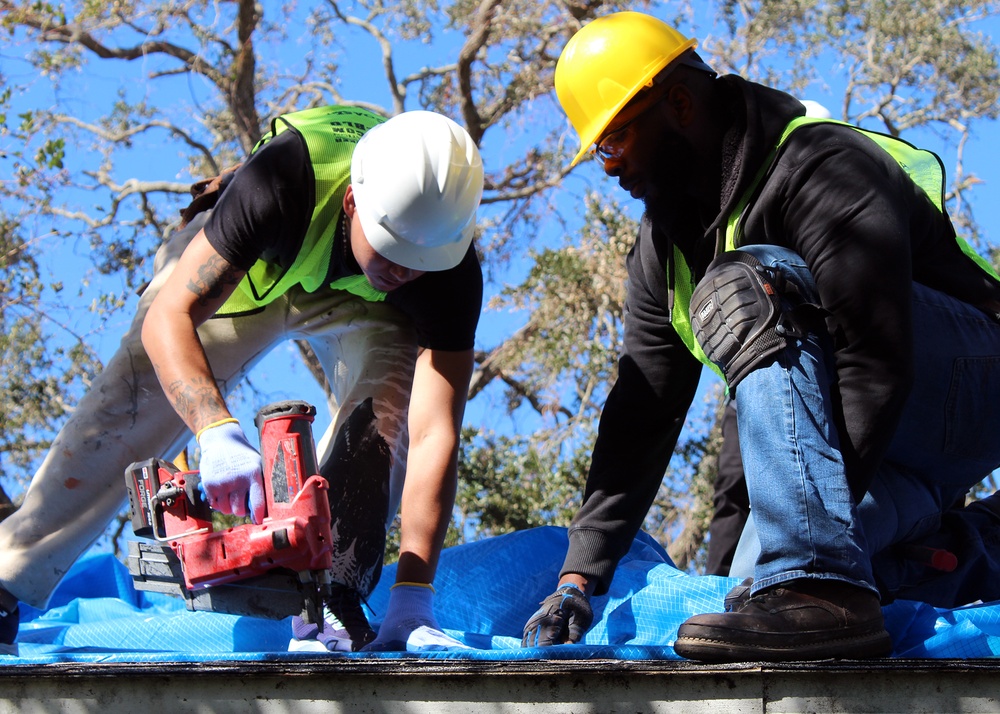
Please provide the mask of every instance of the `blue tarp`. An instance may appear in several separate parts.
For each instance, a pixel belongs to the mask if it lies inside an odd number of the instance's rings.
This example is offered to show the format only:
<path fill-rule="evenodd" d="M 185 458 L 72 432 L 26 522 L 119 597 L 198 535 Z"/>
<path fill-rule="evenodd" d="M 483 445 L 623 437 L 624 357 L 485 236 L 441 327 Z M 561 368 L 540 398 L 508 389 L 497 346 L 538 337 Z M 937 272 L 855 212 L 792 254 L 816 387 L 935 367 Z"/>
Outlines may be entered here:
<path fill-rule="evenodd" d="M 542 597 L 552 592 L 567 545 L 566 529 L 545 526 L 444 550 L 437 575 L 435 609 L 442 629 L 474 649 L 410 654 L 331 653 L 329 657 L 414 657 L 436 659 L 519 660 L 544 659 L 679 659 L 671 647 L 679 625 L 692 614 L 721 610 L 724 595 L 738 581 L 730 578 L 688 575 L 674 568 L 664 550 L 646 534 L 640 534 L 618 569 L 609 594 L 594 599 L 595 623 L 582 644 L 543 648 L 520 649 L 520 631 Z M 222 614 L 187 611 L 179 597 L 136 591 L 125 566 L 109 554 L 93 554 L 79 561 L 63 581 L 44 612 L 22 605 L 19 657 L 0 656 L 0 663 L 206 661 L 230 660 L 265 661 L 317 657 L 315 653 L 288 653 L 291 630 L 290 619 L 276 621 Z M 894 656 L 912 658 L 975 658 L 1000 656 L 1000 602 L 943 610 L 918 603 L 899 601 L 885 608 L 887 625 L 895 643 Z M 369 599 L 374 624 L 384 614 L 395 567 L 387 567 L 378 588 Z"/>

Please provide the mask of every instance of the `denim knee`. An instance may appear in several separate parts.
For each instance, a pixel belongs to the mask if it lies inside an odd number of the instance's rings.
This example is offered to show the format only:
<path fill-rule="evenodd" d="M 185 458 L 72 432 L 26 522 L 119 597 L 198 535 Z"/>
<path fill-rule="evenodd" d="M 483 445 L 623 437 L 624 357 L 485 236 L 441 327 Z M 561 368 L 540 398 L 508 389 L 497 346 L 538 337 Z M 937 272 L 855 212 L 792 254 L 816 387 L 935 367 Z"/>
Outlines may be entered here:
<path fill-rule="evenodd" d="M 764 265 L 781 271 L 784 277 L 796 286 L 805 300 L 812 301 L 818 301 L 818 291 L 813 277 L 803 258 L 790 249 L 780 246 L 768 244 L 753 244 L 736 249 L 752 255 Z"/>

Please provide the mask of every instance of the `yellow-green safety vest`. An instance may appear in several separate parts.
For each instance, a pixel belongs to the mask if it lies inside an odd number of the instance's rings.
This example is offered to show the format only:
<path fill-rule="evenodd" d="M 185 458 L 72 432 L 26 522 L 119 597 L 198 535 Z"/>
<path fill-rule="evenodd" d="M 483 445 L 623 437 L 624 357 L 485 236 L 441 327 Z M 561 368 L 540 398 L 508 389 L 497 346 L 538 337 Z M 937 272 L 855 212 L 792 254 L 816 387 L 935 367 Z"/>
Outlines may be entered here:
<path fill-rule="evenodd" d="M 728 218 L 725 239 L 725 251 L 735 250 L 741 243 L 743 220 L 759 183 L 770 169 L 777 152 L 795 129 L 808 124 L 833 123 L 849 127 L 869 137 L 880 147 L 892 156 L 929 198 L 939 211 L 944 212 L 945 171 L 940 158 L 933 152 L 915 147 L 904 140 L 881 133 L 863 129 L 840 121 L 811 117 L 797 117 L 786 126 L 776 145 Z M 695 280 L 682 252 L 674 245 L 672 249 L 674 302 L 670 321 L 685 345 L 696 358 L 725 380 L 721 370 L 709 360 L 694 336 L 689 314 L 689 305 L 695 286 Z M 990 275 L 998 277 L 992 266 L 961 237 L 955 236 L 962 250 Z"/>
<path fill-rule="evenodd" d="M 342 210 L 343 199 L 350 181 L 351 158 L 359 139 L 370 129 L 386 119 L 364 109 L 339 106 L 324 106 L 282 115 L 272 121 L 269 133 L 260 139 L 251 153 L 255 152 L 274 137 L 290 128 L 298 132 L 305 140 L 315 182 L 315 203 L 312 216 L 302 245 L 291 265 L 286 268 L 260 259 L 249 270 L 236 289 L 217 314 L 229 315 L 256 311 L 299 284 L 306 292 L 314 292 L 324 286 L 350 292 L 368 301 L 382 301 L 387 295 L 370 285 L 364 275 L 349 276 L 326 284 L 333 246 Z"/>

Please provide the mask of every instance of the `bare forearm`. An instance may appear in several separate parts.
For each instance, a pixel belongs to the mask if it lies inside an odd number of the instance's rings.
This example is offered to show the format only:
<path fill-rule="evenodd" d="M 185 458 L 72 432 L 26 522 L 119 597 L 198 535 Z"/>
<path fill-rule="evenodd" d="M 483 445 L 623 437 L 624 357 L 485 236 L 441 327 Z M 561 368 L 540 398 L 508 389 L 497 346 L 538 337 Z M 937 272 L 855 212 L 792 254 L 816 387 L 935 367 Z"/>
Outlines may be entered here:
<path fill-rule="evenodd" d="M 410 449 L 408 462 L 417 467 L 408 469 L 401 505 L 401 530 L 400 559 L 397 571 L 397 582 L 432 582 L 450 521 L 457 488 L 457 473 L 454 458 L 448 459 L 448 450 L 443 453 L 429 445 Z"/>
<path fill-rule="evenodd" d="M 396 582 L 432 583 L 451 516 L 457 489 L 457 464 L 460 430 L 473 361 L 471 350 L 456 353 L 425 350 L 418 356 L 410 402 L 409 423 L 410 440 L 407 471 L 401 503 L 401 549 Z"/>
<path fill-rule="evenodd" d="M 215 252 L 202 231 L 195 236 L 150 307 L 143 324 L 142 341 L 167 398 L 188 427 L 194 432 L 230 415 L 223 396 L 217 385 L 197 331 L 198 326 L 211 317 L 232 293 L 244 273 L 236 269 Z"/>
<path fill-rule="evenodd" d="M 230 416 L 229 410 L 211 372 L 200 341 L 196 338 L 193 325 L 189 331 L 179 329 L 147 337 L 147 330 L 143 331 L 143 341 L 163 390 L 170 404 L 189 428 L 195 433 L 207 425 Z M 184 355 L 182 360 L 177 359 L 177 354 Z"/>

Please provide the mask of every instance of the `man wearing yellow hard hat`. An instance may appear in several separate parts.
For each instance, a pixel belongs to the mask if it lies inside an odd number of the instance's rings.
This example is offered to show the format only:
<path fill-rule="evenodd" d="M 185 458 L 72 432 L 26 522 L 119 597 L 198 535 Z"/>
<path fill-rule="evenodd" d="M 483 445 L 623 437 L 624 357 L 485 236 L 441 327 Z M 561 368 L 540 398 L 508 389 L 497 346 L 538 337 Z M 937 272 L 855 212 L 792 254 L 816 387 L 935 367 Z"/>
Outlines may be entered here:
<path fill-rule="evenodd" d="M 893 650 L 880 607 L 898 596 L 946 607 L 1000 598 L 1000 499 L 994 496 L 962 508 L 967 491 L 1000 464 L 1000 440 L 984 437 L 1000 428 L 1000 278 L 956 235 L 942 202 L 943 172 L 937 157 L 899 140 L 810 116 L 801 102 L 782 92 L 732 76 L 719 76 L 695 54 L 696 43 L 652 16 L 623 12 L 596 19 L 574 35 L 561 54 L 554 77 L 559 100 L 582 143 L 574 164 L 592 152 L 608 175 L 646 208 L 628 263 L 629 278 L 619 375 L 604 407 L 581 510 L 569 528 L 569 548 L 556 589 L 525 626 L 524 646 L 582 642 L 592 621 L 591 596 L 604 594 L 651 505 L 706 365 L 720 375 L 735 398 L 752 514 L 730 571 L 750 586 L 733 590 L 727 612 L 695 614 L 680 626 L 674 649 L 684 657 L 707 661 L 797 660 L 886 656 Z"/>

